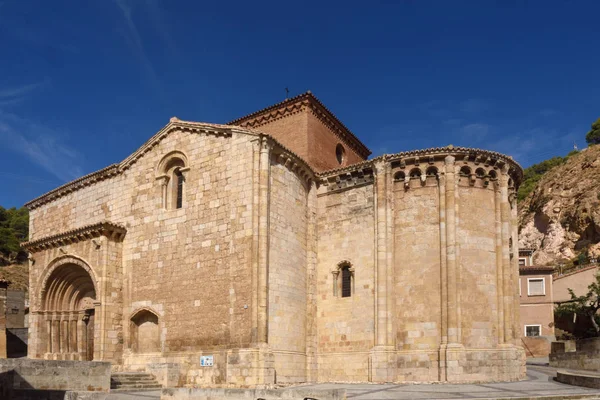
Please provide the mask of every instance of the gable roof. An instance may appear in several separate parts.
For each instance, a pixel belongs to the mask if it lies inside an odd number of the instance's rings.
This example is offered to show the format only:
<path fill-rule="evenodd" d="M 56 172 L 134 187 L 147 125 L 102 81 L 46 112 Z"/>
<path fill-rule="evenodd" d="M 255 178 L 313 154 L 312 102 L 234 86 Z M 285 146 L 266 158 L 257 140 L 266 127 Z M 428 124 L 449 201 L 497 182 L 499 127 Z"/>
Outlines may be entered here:
<path fill-rule="evenodd" d="M 301 94 L 257 111 L 229 122 L 226 124 L 255 128 L 265 124 L 275 117 L 279 118 L 296 113 L 301 106 L 305 105 L 311 108 L 325 119 L 325 123 L 338 135 L 342 138 L 362 157 L 367 158 L 372 152 L 315 96 L 310 91 Z"/>
<path fill-rule="evenodd" d="M 183 121 L 173 116 L 165 126 L 154 135 L 132 154 L 122 161 L 86 175 L 60 186 L 26 203 L 24 206 L 31 210 L 85 187 L 106 179 L 119 175 L 124 171 L 128 169 L 134 164 L 144 155 L 157 145 L 169 134 L 175 130 L 180 130 L 197 133 L 201 133 L 219 136 L 231 136 L 233 132 L 256 136 L 268 137 L 270 141 L 274 143 L 278 149 L 278 153 L 288 158 L 292 158 L 297 161 L 296 166 L 305 172 L 301 175 L 314 177 L 316 175 L 312 168 L 299 156 L 291 151 L 269 135 L 264 133 L 246 128 L 242 128 L 226 125 L 197 122 Z"/>

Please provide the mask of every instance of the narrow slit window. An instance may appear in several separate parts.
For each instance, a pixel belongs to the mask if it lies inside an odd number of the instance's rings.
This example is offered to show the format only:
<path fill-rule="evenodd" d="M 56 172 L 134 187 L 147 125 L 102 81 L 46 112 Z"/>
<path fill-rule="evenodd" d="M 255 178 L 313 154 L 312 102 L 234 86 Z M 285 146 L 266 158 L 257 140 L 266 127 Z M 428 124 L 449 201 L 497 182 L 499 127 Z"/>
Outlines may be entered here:
<path fill-rule="evenodd" d="M 351 297 L 351 293 L 352 281 L 351 272 L 349 268 L 350 267 L 345 267 L 343 268 L 342 269 L 342 297 Z"/>
<path fill-rule="evenodd" d="M 183 175 L 179 169 L 178 168 L 175 172 L 177 189 L 176 198 L 176 208 L 178 209 L 182 208 L 183 198 L 183 191 L 184 179 Z"/>

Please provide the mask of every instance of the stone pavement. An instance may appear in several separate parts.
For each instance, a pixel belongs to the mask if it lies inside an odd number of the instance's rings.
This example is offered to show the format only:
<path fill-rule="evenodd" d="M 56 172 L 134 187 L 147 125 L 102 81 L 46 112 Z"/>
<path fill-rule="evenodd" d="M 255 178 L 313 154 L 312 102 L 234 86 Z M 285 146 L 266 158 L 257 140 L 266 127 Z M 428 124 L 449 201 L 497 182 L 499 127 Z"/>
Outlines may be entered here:
<path fill-rule="evenodd" d="M 461 399 L 528 399 L 539 396 L 558 396 L 554 399 L 572 395 L 583 395 L 583 398 L 600 398 L 600 390 L 562 384 L 552 380 L 556 370 L 554 368 L 529 365 L 527 369 L 527 380 L 518 382 L 504 383 L 474 384 L 416 384 L 412 385 L 404 384 L 324 384 L 301 385 L 296 387 L 320 389 L 346 388 L 348 400 L 362 400 L 421 399 L 438 400 Z M 110 400 L 152 400 L 160 398 L 160 392 L 152 392 L 122 393 L 112 394 L 107 398 Z"/>

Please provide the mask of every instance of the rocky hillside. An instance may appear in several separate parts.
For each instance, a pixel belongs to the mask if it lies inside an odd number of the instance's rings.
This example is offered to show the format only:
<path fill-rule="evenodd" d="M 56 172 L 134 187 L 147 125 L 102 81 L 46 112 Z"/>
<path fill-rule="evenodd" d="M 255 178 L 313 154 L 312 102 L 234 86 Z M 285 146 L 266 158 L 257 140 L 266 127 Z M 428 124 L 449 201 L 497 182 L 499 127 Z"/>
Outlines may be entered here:
<path fill-rule="evenodd" d="M 18 264 L 0 267 L 0 279 L 8 280 L 10 283 L 9 289 L 18 289 L 28 291 L 29 283 L 29 278 L 28 263 Z"/>
<path fill-rule="evenodd" d="M 533 190 L 519 205 L 520 247 L 535 249 L 534 262 L 539 265 L 577 260 L 584 262 L 587 257 L 600 257 L 600 145 L 595 145 L 569 157 L 564 163 L 553 168 L 544 174 Z"/>

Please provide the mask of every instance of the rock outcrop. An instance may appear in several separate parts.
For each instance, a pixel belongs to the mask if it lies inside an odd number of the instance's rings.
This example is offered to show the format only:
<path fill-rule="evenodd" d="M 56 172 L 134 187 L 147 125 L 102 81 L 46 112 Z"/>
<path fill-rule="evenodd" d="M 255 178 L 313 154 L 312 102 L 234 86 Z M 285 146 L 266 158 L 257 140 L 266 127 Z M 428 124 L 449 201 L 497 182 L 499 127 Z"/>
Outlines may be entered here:
<path fill-rule="evenodd" d="M 534 263 L 541 265 L 574 258 L 582 253 L 587 253 L 591 257 L 600 257 L 600 146 L 593 146 L 572 156 L 563 164 L 553 168 L 544 175 L 530 195 L 519 206 L 520 248 L 534 248 Z"/>

